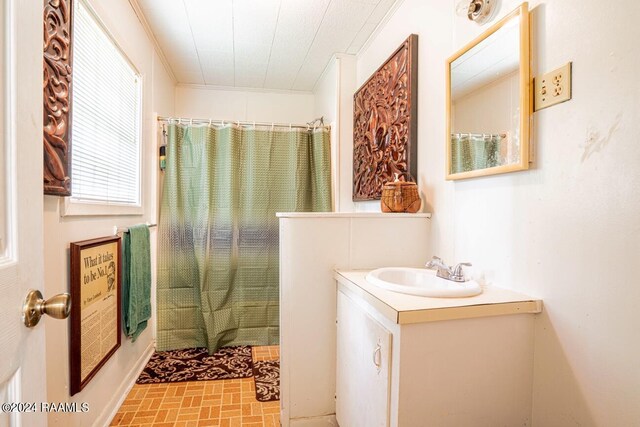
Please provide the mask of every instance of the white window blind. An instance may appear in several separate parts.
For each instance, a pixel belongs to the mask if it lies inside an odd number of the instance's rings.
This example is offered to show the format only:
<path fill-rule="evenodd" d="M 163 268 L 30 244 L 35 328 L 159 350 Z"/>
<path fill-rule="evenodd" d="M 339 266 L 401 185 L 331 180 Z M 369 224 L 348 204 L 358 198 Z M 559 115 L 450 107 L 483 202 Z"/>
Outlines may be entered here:
<path fill-rule="evenodd" d="M 140 205 L 140 163 L 141 79 L 124 55 L 84 3 L 78 0 L 74 14 L 73 41 L 72 134 L 72 167 L 71 172 L 72 200 L 113 204 Z"/>

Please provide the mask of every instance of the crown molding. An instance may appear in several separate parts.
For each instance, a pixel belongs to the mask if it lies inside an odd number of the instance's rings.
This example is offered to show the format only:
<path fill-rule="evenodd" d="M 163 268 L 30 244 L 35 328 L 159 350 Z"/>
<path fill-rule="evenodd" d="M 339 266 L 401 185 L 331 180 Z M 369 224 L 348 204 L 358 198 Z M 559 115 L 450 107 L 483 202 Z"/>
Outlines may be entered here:
<path fill-rule="evenodd" d="M 155 50 L 159 57 L 167 73 L 175 85 L 178 83 L 176 76 L 165 55 L 152 30 L 137 0 L 129 0 L 130 5 L 134 11 L 148 37 L 154 46 Z"/>

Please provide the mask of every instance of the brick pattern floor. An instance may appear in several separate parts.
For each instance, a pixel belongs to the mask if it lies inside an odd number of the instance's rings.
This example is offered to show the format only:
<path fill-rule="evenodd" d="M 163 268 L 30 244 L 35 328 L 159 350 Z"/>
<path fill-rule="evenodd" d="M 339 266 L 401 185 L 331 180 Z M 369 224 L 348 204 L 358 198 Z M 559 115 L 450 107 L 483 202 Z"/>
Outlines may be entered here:
<path fill-rule="evenodd" d="M 257 361 L 271 360 L 275 360 L 279 359 L 279 346 L 260 346 L 252 348 L 252 353 L 254 362 Z"/>
<path fill-rule="evenodd" d="M 169 427 L 213 426 L 228 427 L 278 427 L 280 423 L 279 418 L 280 402 L 258 402 L 255 397 L 255 386 L 253 377 L 243 379 L 134 385 L 132 389 L 112 421 L 110 426 Z M 265 346 L 252 348 L 254 361 L 279 359 L 279 346 Z"/>

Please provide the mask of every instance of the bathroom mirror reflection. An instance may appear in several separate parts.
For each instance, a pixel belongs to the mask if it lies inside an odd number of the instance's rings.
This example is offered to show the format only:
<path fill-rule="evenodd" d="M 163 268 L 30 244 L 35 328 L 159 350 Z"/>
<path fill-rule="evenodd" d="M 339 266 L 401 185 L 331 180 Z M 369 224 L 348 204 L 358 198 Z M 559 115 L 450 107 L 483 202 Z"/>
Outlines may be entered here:
<path fill-rule="evenodd" d="M 454 180 L 524 170 L 529 168 L 529 120 L 531 112 L 530 99 L 529 29 L 528 3 L 524 4 L 501 20 L 450 58 L 447 63 L 448 84 L 447 89 L 447 179 Z"/>

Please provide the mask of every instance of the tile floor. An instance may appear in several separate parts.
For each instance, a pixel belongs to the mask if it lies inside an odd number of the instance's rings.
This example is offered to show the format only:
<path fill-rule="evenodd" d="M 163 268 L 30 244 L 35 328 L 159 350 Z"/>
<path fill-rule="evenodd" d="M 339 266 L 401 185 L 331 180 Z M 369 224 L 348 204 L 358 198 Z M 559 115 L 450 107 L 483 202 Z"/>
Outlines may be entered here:
<path fill-rule="evenodd" d="M 112 422 L 110 426 L 169 427 L 213 426 L 228 427 L 242 426 L 247 427 L 276 427 L 280 425 L 279 416 L 279 401 L 271 402 L 258 402 L 255 397 L 255 387 L 253 378 L 242 379 L 134 385 Z M 279 358 L 279 346 L 265 346 L 263 347 L 253 347 L 253 360 L 271 360 Z"/>

